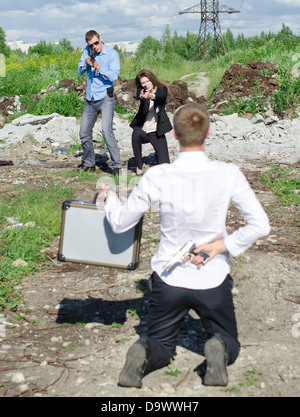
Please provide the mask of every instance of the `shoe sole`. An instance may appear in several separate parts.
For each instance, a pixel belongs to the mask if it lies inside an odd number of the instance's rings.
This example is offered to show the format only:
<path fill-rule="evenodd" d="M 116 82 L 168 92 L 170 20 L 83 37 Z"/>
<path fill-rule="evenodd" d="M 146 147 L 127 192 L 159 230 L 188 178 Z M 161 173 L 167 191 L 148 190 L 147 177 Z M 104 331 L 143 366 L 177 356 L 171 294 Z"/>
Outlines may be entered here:
<path fill-rule="evenodd" d="M 142 388 L 142 382 L 143 368 L 145 363 L 146 357 L 146 352 L 145 347 L 140 344 L 136 343 L 136 344 L 132 345 L 128 351 L 126 358 L 125 364 L 120 374 L 119 379 L 119 385 L 126 387 L 131 387 Z"/>
<path fill-rule="evenodd" d="M 208 386 L 227 386 L 228 382 L 227 365 L 227 361 L 224 346 L 221 341 L 215 338 L 211 338 L 205 345 L 204 352 L 207 362 L 207 368 L 204 380 L 204 384 Z"/>

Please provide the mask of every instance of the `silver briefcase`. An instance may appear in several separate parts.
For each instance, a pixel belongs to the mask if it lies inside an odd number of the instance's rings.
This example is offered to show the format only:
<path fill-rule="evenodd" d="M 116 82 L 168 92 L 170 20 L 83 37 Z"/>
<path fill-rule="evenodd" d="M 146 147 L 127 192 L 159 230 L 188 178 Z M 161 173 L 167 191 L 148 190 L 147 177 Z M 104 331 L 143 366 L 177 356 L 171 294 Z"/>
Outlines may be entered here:
<path fill-rule="evenodd" d="M 62 204 L 62 212 L 61 231 L 58 256 L 58 260 L 62 262 L 73 262 L 134 270 L 138 267 L 139 261 L 140 245 L 143 218 L 133 229 L 121 234 L 115 234 L 112 230 L 105 216 L 105 212 L 104 207 L 95 204 L 82 201 L 68 200 Z"/>

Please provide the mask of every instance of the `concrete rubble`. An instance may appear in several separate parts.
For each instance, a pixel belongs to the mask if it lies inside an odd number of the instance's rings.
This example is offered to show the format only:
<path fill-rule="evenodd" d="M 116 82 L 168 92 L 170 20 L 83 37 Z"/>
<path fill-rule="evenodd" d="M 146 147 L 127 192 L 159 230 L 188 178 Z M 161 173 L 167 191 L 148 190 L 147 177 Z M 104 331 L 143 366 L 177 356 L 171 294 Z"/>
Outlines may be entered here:
<path fill-rule="evenodd" d="M 250 120 L 234 114 L 227 116 L 219 116 L 215 114 L 211 116 L 211 135 L 207 143 L 207 151 L 212 157 L 229 160 L 245 160 L 262 159 L 283 162 L 295 163 L 299 160 L 300 150 L 300 115 L 292 120 L 280 120 L 273 116 L 265 119 L 260 115 L 256 115 Z M 16 119 L 11 123 L 4 126 L 0 131 L 0 153 L 19 143 L 32 142 L 32 146 L 36 151 L 39 146 L 57 148 L 66 147 L 80 143 L 79 136 L 80 123 L 73 117 L 64 117 L 55 113 L 45 116 L 35 116 L 27 114 Z M 114 116 L 114 128 L 121 150 L 131 150 L 131 135 L 132 131 L 127 120 Z M 101 136 L 101 118 L 97 121 L 94 131 L 94 138 L 97 142 Z M 177 146 L 170 131 L 167 137 L 171 149 Z M 169 115 L 172 121 L 172 114 Z"/>

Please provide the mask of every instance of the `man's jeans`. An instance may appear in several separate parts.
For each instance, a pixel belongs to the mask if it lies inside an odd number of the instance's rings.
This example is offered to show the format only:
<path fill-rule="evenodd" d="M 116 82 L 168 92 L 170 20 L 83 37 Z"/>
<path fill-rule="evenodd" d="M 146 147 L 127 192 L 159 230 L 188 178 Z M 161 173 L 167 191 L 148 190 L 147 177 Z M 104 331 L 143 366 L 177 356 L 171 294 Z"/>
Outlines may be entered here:
<path fill-rule="evenodd" d="M 118 146 L 113 130 L 113 119 L 115 107 L 115 102 L 114 97 L 107 96 L 101 100 L 93 102 L 94 101 L 87 101 L 82 118 L 80 132 L 80 138 L 83 150 L 82 163 L 84 167 L 91 167 L 95 166 L 95 154 L 93 144 L 93 129 L 99 114 L 102 113 L 102 133 L 107 145 L 108 150 L 112 161 L 112 168 L 117 169 L 122 168 L 122 163 Z"/>

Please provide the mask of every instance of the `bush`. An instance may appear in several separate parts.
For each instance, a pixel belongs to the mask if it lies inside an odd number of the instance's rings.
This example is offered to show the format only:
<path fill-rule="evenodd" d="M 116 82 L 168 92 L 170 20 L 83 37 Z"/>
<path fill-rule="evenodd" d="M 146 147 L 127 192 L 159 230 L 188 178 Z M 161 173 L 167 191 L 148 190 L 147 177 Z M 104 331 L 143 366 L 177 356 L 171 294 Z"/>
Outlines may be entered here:
<path fill-rule="evenodd" d="M 274 94 L 273 107 L 274 111 L 281 116 L 283 116 L 285 111 L 290 110 L 294 111 L 295 107 L 300 104 L 300 77 L 293 77 L 290 70 L 281 68 L 278 72 L 280 76 L 280 82 L 278 91 Z"/>
<path fill-rule="evenodd" d="M 71 116 L 76 117 L 81 117 L 84 107 L 84 102 L 78 98 L 78 94 L 75 92 L 71 92 L 67 94 L 62 92 L 55 92 L 46 95 L 39 101 L 27 96 L 21 98 L 21 102 L 25 108 L 27 113 L 38 115 L 45 115 L 54 113 L 58 113 L 61 115 L 69 117 Z"/>
<path fill-rule="evenodd" d="M 42 186 L 34 185 L 27 187 L 15 188 L 10 195 L 3 197 L 0 196 L 0 258 L 1 262 L 0 275 L 0 309 L 9 309 L 15 311 L 20 300 L 20 295 L 15 287 L 21 283 L 22 278 L 34 273 L 44 265 L 46 258 L 45 253 L 41 252 L 42 249 L 51 245 L 56 235 L 59 237 L 61 217 L 61 203 L 65 200 L 74 197 L 74 190 L 69 187 L 63 188 L 50 181 Z M 6 217 L 12 217 L 19 218 L 23 224 L 33 221 L 34 227 L 21 227 L 10 229 L 7 228 L 7 222 Z M 27 263 L 27 266 L 14 267 L 12 263 L 20 258 Z"/>
<path fill-rule="evenodd" d="M 36 94 L 44 88 L 58 80 L 66 78 L 74 79 L 76 83 L 80 83 L 83 77 L 78 74 L 77 69 L 81 54 L 80 50 L 71 52 L 62 51 L 58 54 L 50 55 L 41 55 L 37 53 L 33 53 L 21 56 L 17 53 L 13 52 L 7 60 L 6 71 L 6 76 L 1 79 L 0 88 L 0 96 L 29 95 Z"/>

